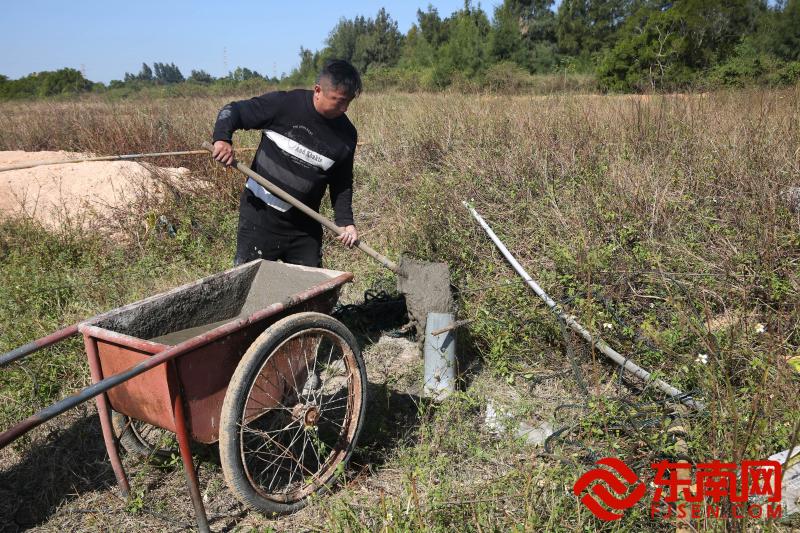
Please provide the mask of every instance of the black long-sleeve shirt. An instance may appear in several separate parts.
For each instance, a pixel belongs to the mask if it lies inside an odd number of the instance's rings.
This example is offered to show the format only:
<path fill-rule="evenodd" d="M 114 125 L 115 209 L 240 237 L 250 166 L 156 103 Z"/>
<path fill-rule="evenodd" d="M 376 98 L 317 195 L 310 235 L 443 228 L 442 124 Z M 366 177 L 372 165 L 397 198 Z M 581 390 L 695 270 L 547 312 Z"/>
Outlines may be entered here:
<path fill-rule="evenodd" d="M 263 133 L 259 147 L 251 166 L 253 170 L 318 212 L 326 187 L 330 186 L 331 199 L 337 226 L 353 225 L 352 201 L 353 161 L 358 132 L 345 115 L 332 119 L 326 119 L 315 110 L 312 99 L 313 92 L 308 90 L 293 90 L 268 93 L 254 98 L 230 103 L 219 112 L 213 134 L 213 140 L 232 141 L 233 132 L 238 129 L 262 129 Z M 271 194 L 249 177 L 246 186 L 249 192 L 271 207 L 259 211 L 265 219 L 258 221 L 272 229 L 275 233 L 289 235 L 304 234 L 321 235 L 321 225 Z"/>

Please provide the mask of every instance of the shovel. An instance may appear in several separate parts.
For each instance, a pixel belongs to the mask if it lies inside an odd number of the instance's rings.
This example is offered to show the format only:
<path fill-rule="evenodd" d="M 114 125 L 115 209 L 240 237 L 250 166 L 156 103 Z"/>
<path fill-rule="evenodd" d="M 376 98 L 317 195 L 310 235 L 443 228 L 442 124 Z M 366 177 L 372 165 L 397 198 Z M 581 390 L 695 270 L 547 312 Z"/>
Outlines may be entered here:
<path fill-rule="evenodd" d="M 408 310 L 411 317 L 419 325 L 418 332 L 424 332 L 428 313 L 433 312 L 449 312 L 452 305 L 450 286 L 449 267 L 444 263 L 428 263 L 403 256 L 399 265 L 358 239 L 354 246 L 368 255 L 398 276 L 398 291 L 405 295 Z M 332 221 L 321 215 L 237 160 L 233 160 L 232 166 L 255 181 L 280 199 L 288 203 L 316 221 L 339 237 L 344 231 Z M 208 142 L 203 142 L 202 147 L 213 154 L 213 146 Z"/>

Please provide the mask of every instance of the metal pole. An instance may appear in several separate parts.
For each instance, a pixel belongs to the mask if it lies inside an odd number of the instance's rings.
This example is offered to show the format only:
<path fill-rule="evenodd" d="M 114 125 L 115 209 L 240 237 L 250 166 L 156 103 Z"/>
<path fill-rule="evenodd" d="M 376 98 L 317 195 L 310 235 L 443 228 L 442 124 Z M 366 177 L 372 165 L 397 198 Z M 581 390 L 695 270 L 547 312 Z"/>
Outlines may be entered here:
<path fill-rule="evenodd" d="M 495 244 L 514 269 L 525 281 L 528 285 L 546 304 L 554 314 L 588 342 L 621 367 L 641 379 L 652 383 L 672 398 L 678 399 L 681 403 L 697 410 L 701 410 L 705 408 L 704 404 L 687 396 L 680 390 L 659 379 L 652 377 L 651 373 L 636 365 L 628 358 L 621 355 L 600 338 L 596 338 L 572 316 L 562 311 L 560 307 L 529 275 L 509 251 L 481 216 L 466 202 L 462 202 L 465 206 Z"/>
<path fill-rule="evenodd" d="M 199 483 L 192 456 L 191 447 L 181 391 L 181 387 L 176 385 L 173 400 L 173 413 L 180 454 L 183 462 L 185 475 L 189 489 L 190 495 L 195 511 L 198 530 L 202 533 L 208 533 L 210 530 L 204 504 L 200 492 Z M 172 380 L 175 384 L 179 383 L 174 360 L 167 363 L 169 367 L 168 371 L 172 376 Z"/>
<path fill-rule="evenodd" d="M 110 405 L 106 393 L 100 393 L 95 399 L 105 445 L 114 472 L 123 497 L 127 498 L 130 492 L 130 486 L 118 452 L 116 439 L 115 439 L 111 420 Z M 93 384 L 102 381 L 103 375 L 97 347 L 97 340 L 87 335 L 83 335 Z"/>
<path fill-rule="evenodd" d="M 41 349 L 56 343 L 77 333 L 79 325 L 76 324 L 57 331 L 46 336 L 19 347 L 4 354 L 0 355 L 0 367 L 27 356 Z"/>
<path fill-rule="evenodd" d="M 24 169 L 40 166 L 77 163 L 86 162 L 132 160 L 143 158 L 152 158 L 170 156 L 179 156 L 205 154 L 206 150 L 189 150 L 187 151 L 164 152 L 154 153 L 128 154 L 120 155 L 90 157 L 90 158 L 71 159 L 51 161 L 40 161 L 23 163 L 4 167 L 0 167 L 0 172 Z M 237 151 L 249 151 L 254 150 L 257 148 L 238 148 Z"/>

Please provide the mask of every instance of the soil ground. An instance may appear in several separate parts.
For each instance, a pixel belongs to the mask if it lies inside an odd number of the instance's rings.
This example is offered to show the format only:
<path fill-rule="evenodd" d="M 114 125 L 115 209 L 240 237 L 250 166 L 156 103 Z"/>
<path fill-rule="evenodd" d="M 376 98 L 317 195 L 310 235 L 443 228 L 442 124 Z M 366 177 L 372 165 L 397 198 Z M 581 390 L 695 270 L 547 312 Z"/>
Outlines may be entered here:
<path fill-rule="evenodd" d="M 94 404 L 89 403 L 67 413 L 34 433 L 34 452 L 20 455 L 11 447 L 0 450 L 0 515 L 14 518 L 5 523 L 6 530 L 67 531 L 103 530 L 134 531 L 149 529 L 176 531 L 194 527 L 194 518 L 180 459 L 170 461 L 164 466 L 154 466 L 140 458 L 123 453 L 123 460 L 132 488 L 131 500 L 127 503 L 121 498 L 105 450 Z M 380 490 L 391 491 L 394 477 L 393 470 L 383 471 L 374 459 L 390 453 L 392 440 L 382 440 L 387 433 L 399 436 L 411 430 L 416 416 L 419 391 L 421 387 L 422 364 L 418 344 L 407 339 L 382 336 L 373 344 L 365 346 L 364 355 L 369 380 L 367 413 L 369 418 L 358 451 L 351 462 L 349 491 L 354 491 L 368 500 Z M 318 529 L 323 511 L 317 501 L 291 516 L 268 518 L 247 509 L 237 501 L 227 489 L 215 446 L 201 447 L 195 444 L 201 490 L 212 527 L 216 531 L 238 527 L 275 528 L 280 531 Z"/>

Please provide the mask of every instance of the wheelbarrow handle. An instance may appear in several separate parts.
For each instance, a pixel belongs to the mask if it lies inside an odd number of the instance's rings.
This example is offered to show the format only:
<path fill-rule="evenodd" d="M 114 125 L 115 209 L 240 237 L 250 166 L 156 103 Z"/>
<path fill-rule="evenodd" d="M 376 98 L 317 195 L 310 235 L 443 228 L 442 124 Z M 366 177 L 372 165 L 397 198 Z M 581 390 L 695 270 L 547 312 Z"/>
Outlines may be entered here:
<path fill-rule="evenodd" d="M 4 366 L 12 362 L 23 358 L 41 349 L 56 343 L 78 333 L 79 324 L 76 324 L 57 331 L 19 347 L 4 354 L 0 355 L 0 367 Z"/>
<path fill-rule="evenodd" d="M 245 165 L 234 159 L 232 166 L 252 179 L 276 196 L 288 203 L 324 226 L 338 236 L 342 234 L 343 230 L 332 221 L 307 206 Z M 398 265 L 363 242 L 359 239 L 356 243 L 357 248 L 371 257 L 390 270 L 399 275 L 403 275 Z M 213 147 L 210 142 L 204 141 L 201 146 L 213 154 Z"/>

